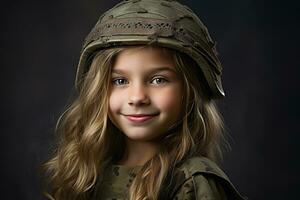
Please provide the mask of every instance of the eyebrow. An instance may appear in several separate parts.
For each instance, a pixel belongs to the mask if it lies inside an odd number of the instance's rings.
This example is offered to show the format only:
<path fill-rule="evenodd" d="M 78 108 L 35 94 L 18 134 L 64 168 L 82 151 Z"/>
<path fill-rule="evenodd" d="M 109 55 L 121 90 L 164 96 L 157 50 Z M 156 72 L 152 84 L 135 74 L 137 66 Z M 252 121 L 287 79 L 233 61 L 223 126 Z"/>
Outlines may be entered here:
<path fill-rule="evenodd" d="M 149 70 L 149 73 L 156 73 L 162 71 L 169 71 L 174 73 L 177 74 L 177 73 L 173 68 L 167 67 L 159 67 L 151 70 Z M 113 68 L 112 73 L 123 74 L 127 73 L 126 72 L 126 70 L 120 69 L 114 69 Z"/>

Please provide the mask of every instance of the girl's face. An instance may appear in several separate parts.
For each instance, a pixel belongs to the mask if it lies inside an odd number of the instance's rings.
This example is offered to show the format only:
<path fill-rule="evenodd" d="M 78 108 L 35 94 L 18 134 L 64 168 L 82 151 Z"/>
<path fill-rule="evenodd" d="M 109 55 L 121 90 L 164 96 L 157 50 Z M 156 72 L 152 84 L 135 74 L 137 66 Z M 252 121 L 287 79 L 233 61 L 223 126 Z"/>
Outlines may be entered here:
<path fill-rule="evenodd" d="M 175 70 L 175 64 L 169 55 L 164 54 L 162 50 L 158 48 L 128 48 L 120 53 L 117 57 L 112 69 L 112 74 L 110 86 L 109 103 L 109 118 L 129 139 L 139 141 L 150 141 L 164 134 L 180 117 L 183 93 L 182 89 L 182 80 Z"/>

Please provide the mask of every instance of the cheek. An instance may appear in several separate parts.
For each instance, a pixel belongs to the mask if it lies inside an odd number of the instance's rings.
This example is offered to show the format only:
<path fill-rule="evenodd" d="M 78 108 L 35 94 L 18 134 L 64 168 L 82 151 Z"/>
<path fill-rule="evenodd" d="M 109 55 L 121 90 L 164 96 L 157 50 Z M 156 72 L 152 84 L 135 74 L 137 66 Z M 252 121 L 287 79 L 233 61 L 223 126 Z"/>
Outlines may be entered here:
<path fill-rule="evenodd" d="M 121 97 L 123 96 L 121 95 L 120 95 L 116 92 L 112 92 L 109 96 L 109 111 L 112 112 L 116 112 L 120 109 L 121 105 L 122 100 L 123 101 Z"/>
<path fill-rule="evenodd" d="M 176 112 L 181 105 L 181 101 L 182 95 L 179 88 L 169 88 L 171 89 L 167 89 L 160 92 L 155 99 L 156 105 L 165 110 L 170 110 Z"/>

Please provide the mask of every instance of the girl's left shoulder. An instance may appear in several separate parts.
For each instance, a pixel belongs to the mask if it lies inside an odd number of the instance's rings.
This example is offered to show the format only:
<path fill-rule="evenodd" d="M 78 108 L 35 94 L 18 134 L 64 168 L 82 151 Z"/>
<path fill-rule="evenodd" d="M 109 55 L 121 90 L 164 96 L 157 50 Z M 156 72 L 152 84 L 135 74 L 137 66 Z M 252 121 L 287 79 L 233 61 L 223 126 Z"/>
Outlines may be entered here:
<path fill-rule="evenodd" d="M 205 157 L 193 157 L 188 159 L 183 163 L 178 168 L 173 175 L 171 183 L 169 186 L 169 192 L 168 198 L 182 200 L 180 199 L 185 199 L 189 200 L 193 199 L 200 200 L 204 199 L 225 200 L 229 199 L 238 200 L 243 200 L 248 198 L 242 196 L 237 190 L 231 182 L 228 177 L 219 167 L 216 163 L 209 159 Z"/>

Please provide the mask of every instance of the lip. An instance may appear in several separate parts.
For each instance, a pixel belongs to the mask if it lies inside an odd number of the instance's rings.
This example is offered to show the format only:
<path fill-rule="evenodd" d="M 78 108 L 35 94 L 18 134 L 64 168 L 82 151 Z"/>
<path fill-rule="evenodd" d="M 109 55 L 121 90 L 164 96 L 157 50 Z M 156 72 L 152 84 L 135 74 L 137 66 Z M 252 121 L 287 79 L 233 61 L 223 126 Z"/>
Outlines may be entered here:
<path fill-rule="evenodd" d="M 135 114 L 131 115 L 123 115 L 130 121 L 136 123 L 140 123 L 148 121 L 158 115 L 159 114 Z"/>

